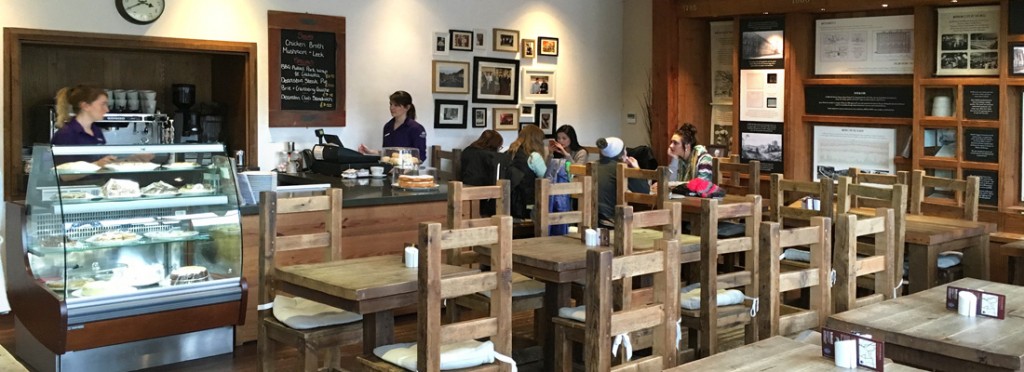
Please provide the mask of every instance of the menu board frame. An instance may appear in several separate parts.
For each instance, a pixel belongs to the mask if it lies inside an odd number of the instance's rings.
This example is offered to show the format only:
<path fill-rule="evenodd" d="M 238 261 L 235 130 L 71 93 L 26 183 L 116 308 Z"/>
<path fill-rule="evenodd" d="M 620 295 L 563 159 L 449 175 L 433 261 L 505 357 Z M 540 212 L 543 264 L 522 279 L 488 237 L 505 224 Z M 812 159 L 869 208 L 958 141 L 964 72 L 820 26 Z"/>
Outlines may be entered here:
<path fill-rule="evenodd" d="M 314 125 L 318 127 L 342 127 L 346 125 L 345 95 L 346 83 L 345 73 L 346 69 L 345 18 L 341 17 L 274 11 L 268 11 L 268 91 L 269 127 L 306 127 Z M 282 31 L 307 31 L 319 36 L 329 33 L 334 35 L 334 72 L 326 72 L 329 81 L 333 77 L 333 107 L 305 110 L 299 109 L 291 110 L 282 108 Z"/>

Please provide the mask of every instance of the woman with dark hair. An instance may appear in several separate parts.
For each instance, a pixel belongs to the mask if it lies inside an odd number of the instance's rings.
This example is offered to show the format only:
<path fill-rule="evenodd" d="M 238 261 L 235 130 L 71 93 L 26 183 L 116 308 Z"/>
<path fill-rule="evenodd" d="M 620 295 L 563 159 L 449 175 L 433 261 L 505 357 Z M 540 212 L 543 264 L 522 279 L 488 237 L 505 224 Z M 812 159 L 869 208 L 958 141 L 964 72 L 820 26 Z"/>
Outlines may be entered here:
<path fill-rule="evenodd" d="M 416 111 L 411 95 L 404 91 L 397 91 L 389 96 L 390 112 L 393 118 L 384 125 L 383 132 L 383 147 L 410 147 L 419 149 L 419 157 L 422 162 L 426 157 L 426 132 L 422 125 L 415 121 Z M 361 154 L 378 155 L 380 150 L 369 149 L 361 143 L 358 150 Z"/>
<path fill-rule="evenodd" d="M 704 146 L 697 144 L 696 128 L 691 124 L 687 123 L 679 127 L 672 136 L 668 150 L 669 155 L 677 158 L 678 162 L 677 176 L 676 180 L 685 182 L 695 178 L 699 178 L 712 183 L 712 156 L 707 151 Z"/>
<path fill-rule="evenodd" d="M 510 145 L 509 154 L 511 159 L 508 173 L 511 189 L 511 202 L 512 216 L 519 218 L 530 218 L 530 213 L 526 206 L 534 204 L 534 194 L 536 178 L 545 176 L 547 169 L 543 154 L 544 150 L 544 132 L 537 125 L 528 124 L 523 126 L 519 133 L 519 137 Z"/>
<path fill-rule="evenodd" d="M 550 158 L 564 158 L 570 161 L 574 164 L 582 164 L 587 162 L 588 152 L 579 144 L 575 129 L 570 125 L 563 125 L 556 130 L 555 136 L 555 140 L 550 141 L 548 153 Z"/>
<path fill-rule="evenodd" d="M 461 165 L 460 179 L 465 185 L 474 186 L 488 186 L 495 185 L 498 175 L 498 168 L 507 163 L 504 154 L 498 152 L 503 143 L 503 138 L 499 132 L 492 130 L 485 130 L 480 137 L 462 151 L 460 159 Z M 492 216 L 495 212 L 495 202 L 491 200 L 483 200 L 480 205 L 481 216 Z"/>

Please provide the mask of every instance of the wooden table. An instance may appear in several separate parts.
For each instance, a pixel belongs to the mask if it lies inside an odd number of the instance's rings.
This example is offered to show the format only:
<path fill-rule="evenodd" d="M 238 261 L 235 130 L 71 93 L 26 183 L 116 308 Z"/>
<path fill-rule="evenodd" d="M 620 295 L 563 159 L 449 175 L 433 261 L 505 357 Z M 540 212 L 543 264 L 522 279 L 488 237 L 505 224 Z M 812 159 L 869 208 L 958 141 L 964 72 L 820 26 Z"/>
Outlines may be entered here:
<path fill-rule="evenodd" d="M 1018 371 L 1024 369 L 1024 287 L 970 278 L 965 278 L 948 284 L 954 286 L 981 290 L 1006 295 L 1006 320 L 983 317 L 968 318 L 958 315 L 957 311 L 945 309 L 946 286 L 939 286 L 914 294 L 833 315 L 827 321 L 827 326 L 841 331 L 866 333 L 885 341 L 886 356 L 899 362 L 931 369 L 954 371 Z"/>
<path fill-rule="evenodd" d="M 666 370 L 673 372 L 693 371 L 710 372 L 720 371 L 724 372 L 797 371 L 850 371 L 850 369 L 839 368 L 835 366 L 834 360 L 822 356 L 821 346 L 799 342 L 782 336 L 773 337 Z M 887 359 L 883 369 L 888 372 L 915 371 L 921 370 L 895 363 Z M 857 371 L 869 371 L 858 367 Z"/>
<path fill-rule="evenodd" d="M 417 304 L 418 296 L 418 268 L 407 268 L 402 262 L 402 256 L 390 255 L 336 261 L 314 264 L 296 265 L 277 268 L 276 277 L 280 290 L 332 306 L 363 315 L 363 350 L 369 355 L 375 347 L 394 343 L 394 309 Z M 447 277 L 474 273 L 478 270 L 463 267 L 443 265 L 442 276 Z"/>
<path fill-rule="evenodd" d="M 909 275 L 910 282 L 909 293 L 915 293 L 938 285 L 938 275 L 937 260 L 940 252 L 955 250 L 963 252 L 962 264 L 965 276 L 987 280 L 989 276 L 989 233 L 996 231 L 996 225 L 991 223 L 922 215 L 906 214 L 905 241 L 910 270 Z M 853 212 L 862 215 L 874 216 L 874 210 L 866 208 L 856 208 Z"/>
<path fill-rule="evenodd" d="M 540 317 L 534 320 L 550 326 L 552 317 L 557 316 L 559 308 L 568 306 L 572 282 L 585 280 L 587 246 L 576 236 L 553 236 L 513 240 L 512 247 L 513 271 L 528 276 L 545 283 L 544 306 L 539 312 Z M 554 335 L 550 327 L 540 326 L 535 328 L 538 332 L 536 339 L 544 351 L 544 366 L 554 366 Z M 699 262 L 699 237 L 688 235 L 680 235 L 679 239 L 683 252 L 679 262 Z M 638 229 L 633 236 L 634 249 L 640 250 L 653 248 L 655 240 L 661 238 L 661 231 Z M 479 246 L 473 249 L 479 254 L 480 263 L 489 262 L 490 246 Z"/>

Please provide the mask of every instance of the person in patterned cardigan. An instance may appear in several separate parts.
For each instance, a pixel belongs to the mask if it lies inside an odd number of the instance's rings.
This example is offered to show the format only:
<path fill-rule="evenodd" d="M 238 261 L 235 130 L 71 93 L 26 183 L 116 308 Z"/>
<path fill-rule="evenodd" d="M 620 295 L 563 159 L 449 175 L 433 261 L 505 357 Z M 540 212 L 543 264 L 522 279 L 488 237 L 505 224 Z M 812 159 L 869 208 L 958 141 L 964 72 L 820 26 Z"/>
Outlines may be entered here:
<path fill-rule="evenodd" d="M 712 182 L 712 155 L 708 152 L 704 146 L 698 144 L 697 140 L 696 129 L 692 124 L 685 123 L 676 130 L 671 139 L 668 150 L 668 154 L 677 158 L 679 166 L 676 173 L 678 176 L 677 181 L 681 181 L 685 182 L 697 178 Z"/>

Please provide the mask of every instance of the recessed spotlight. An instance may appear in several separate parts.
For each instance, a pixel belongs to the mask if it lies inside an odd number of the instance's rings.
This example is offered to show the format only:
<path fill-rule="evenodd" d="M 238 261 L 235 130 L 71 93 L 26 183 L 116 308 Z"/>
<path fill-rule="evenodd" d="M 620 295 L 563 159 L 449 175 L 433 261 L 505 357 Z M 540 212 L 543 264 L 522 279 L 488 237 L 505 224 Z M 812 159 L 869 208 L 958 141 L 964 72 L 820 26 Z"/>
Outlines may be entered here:
<path fill-rule="evenodd" d="M 766 11 L 762 13 L 765 15 L 768 15 L 770 13 Z"/>
<path fill-rule="evenodd" d="M 884 8 L 887 8 L 888 6 L 888 4 L 882 4 L 883 9 Z"/>

